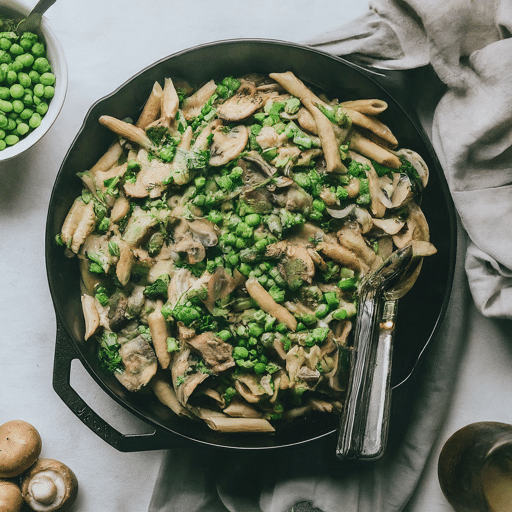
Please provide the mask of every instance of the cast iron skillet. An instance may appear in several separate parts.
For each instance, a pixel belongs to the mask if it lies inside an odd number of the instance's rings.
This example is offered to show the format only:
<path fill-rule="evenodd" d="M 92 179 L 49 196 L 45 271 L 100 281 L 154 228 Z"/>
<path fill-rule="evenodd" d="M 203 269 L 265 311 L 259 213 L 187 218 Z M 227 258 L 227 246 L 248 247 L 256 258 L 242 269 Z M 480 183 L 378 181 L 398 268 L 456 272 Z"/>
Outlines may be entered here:
<path fill-rule="evenodd" d="M 110 95 L 93 105 L 62 164 L 54 185 L 48 212 L 46 232 L 46 262 L 49 285 L 56 313 L 57 329 L 54 369 L 54 389 L 75 414 L 99 436 L 120 451 L 135 451 L 167 448 L 197 443 L 224 448 L 264 449 L 289 447 L 333 435 L 337 427 L 338 418 L 319 415 L 300 421 L 272 435 L 226 434 L 213 432 L 204 425 L 179 418 L 151 395 L 129 393 L 116 379 L 101 368 L 96 357 L 94 343 L 84 342 L 84 324 L 80 301 L 79 276 L 76 258 L 68 259 L 54 240 L 74 199 L 81 191 L 81 183 L 76 173 L 90 168 L 112 143 L 113 135 L 97 121 L 103 113 L 121 119 L 128 117 L 136 119 L 156 79 L 162 83 L 165 78 L 184 79 L 196 87 L 210 80 L 249 73 L 292 72 L 311 85 L 320 87 L 331 97 L 345 100 L 361 98 L 381 98 L 389 103 L 389 109 L 380 118 L 393 130 L 402 147 L 413 149 L 423 156 L 431 171 L 430 183 L 423 199 L 422 206 L 430 226 L 432 240 L 439 252 L 426 260 L 414 289 L 401 301 L 394 350 L 392 385 L 397 386 L 409 376 L 422 352 L 436 333 L 445 312 L 450 294 L 455 257 L 455 215 L 444 176 L 428 139 L 413 115 L 401 101 L 406 91 L 399 88 L 391 94 L 390 88 L 380 84 L 374 74 L 348 62 L 311 48 L 292 43 L 269 40 L 247 40 L 243 39 L 209 43 L 177 53 L 154 64 L 139 73 Z M 139 435 L 123 435 L 98 416 L 77 394 L 70 386 L 71 362 L 78 357 L 88 372 L 106 393 L 133 414 L 155 428 L 154 433 Z"/>

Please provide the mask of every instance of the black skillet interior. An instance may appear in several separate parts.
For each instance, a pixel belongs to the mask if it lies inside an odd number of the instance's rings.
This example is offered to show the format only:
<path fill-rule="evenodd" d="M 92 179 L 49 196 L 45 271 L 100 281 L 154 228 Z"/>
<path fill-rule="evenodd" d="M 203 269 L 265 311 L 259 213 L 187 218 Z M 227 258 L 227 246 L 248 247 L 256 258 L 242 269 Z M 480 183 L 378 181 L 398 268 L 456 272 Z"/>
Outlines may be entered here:
<path fill-rule="evenodd" d="M 395 343 L 392 382 L 394 386 L 402 382 L 411 372 L 418 358 L 436 331 L 445 311 L 450 292 L 455 253 L 455 228 L 453 208 L 443 175 L 429 142 L 415 121 L 400 104 L 400 98 L 393 98 L 360 68 L 340 59 L 316 50 L 292 43 L 264 40 L 234 40 L 207 44 L 178 53 L 152 65 L 134 77 L 109 96 L 98 101 L 90 110 L 81 129 L 66 156 L 56 179 L 49 207 L 46 237 L 46 258 L 48 278 L 57 318 L 86 369 L 100 386 L 115 400 L 138 417 L 167 433 L 208 445 L 235 448 L 272 448 L 296 445 L 332 434 L 337 428 L 337 418 L 320 416 L 296 423 L 271 436 L 253 435 L 227 435 L 213 432 L 203 425 L 180 419 L 150 395 L 130 393 L 99 366 L 93 344 L 83 341 L 84 323 L 80 304 L 79 275 L 76 259 L 67 259 L 54 241 L 70 206 L 81 190 L 81 183 L 76 173 L 90 168 L 106 150 L 113 140 L 113 135 L 97 121 L 104 114 L 122 119 L 128 117 L 136 119 L 156 80 L 163 84 L 163 78 L 184 79 L 193 86 L 198 86 L 213 78 L 218 80 L 230 75 L 239 76 L 248 73 L 263 73 L 291 71 L 310 85 L 319 87 L 330 97 L 346 100 L 362 98 L 381 98 L 391 105 L 381 118 L 394 132 L 402 147 L 413 149 L 423 156 L 431 171 L 430 182 L 424 196 L 422 207 L 430 225 L 432 241 L 439 251 L 436 255 L 426 259 L 419 279 L 412 291 L 400 302 L 398 325 Z"/>

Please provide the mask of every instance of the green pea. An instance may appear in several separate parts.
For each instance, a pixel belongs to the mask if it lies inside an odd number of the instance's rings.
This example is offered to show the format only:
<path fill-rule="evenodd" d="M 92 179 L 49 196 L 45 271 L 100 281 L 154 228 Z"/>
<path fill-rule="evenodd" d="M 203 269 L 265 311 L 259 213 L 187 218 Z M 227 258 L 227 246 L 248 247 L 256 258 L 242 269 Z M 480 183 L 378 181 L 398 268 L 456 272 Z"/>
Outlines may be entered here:
<path fill-rule="evenodd" d="M 11 146 L 19 142 L 19 138 L 17 135 L 11 134 L 9 135 L 7 135 L 4 140 L 7 145 Z"/>
<path fill-rule="evenodd" d="M 10 48 L 9 50 L 11 54 L 16 55 L 20 55 L 24 53 L 24 49 L 18 44 L 17 43 L 13 43 Z"/>
<path fill-rule="evenodd" d="M 14 100 L 12 103 L 13 108 L 13 112 L 18 113 L 18 114 L 22 112 L 24 108 L 24 104 L 22 101 L 18 100 Z"/>
<path fill-rule="evenodd" d="M 22 122 L 22 123 L 19 124 L 17 128 L 18 133 L 22 136 L 28 133 L 30 129 L 28 124 Z"/>
<path fill-rule="evenodd" d="M 264 332 L 264 328 L 257 323 L 250 322 L 248 326 L 248 331 L 250 336 L 259 337 Z"/>
<path fill-rule="evenodd" d="M 42 99 L 34 95 L 33 98 L 33 103 L 35 106 L 39 106 L 42 102 L 43 103 Z"/>
<path fill-rule="evenodd" d="M 41 117 L 38 113 L 34 113 L 31 118 L 30 118 L 28 123 L 31 128 L 34 129 L 41 125 Z"/>
<path fill-rule="evenodd" d="M 325 318 L 329 312 L 329 306 L 325 304 L 321 304 L 316 308 L 315 312 L 315 316 L 320 319 Z"/>
<path fill-rule="evenodd" d="M 254 367 L 254 372 L 257 374 L 261 374 L 265 373 L 266 369 L 266 367 L 265 363 L 259 362 L 260 363 L 256 363 Z"/>
<path fill-rule="evenodd" d="M 6 100 L 10 98 L 10 92 L 9 88 L 5 87 L 0 87 L 0 99 L 2 100 Z"/>
<path fill-rule="evenodd" d="M 24 94 L 25 93 L 24 88 L 21 84 L 13 84 L 10 88 L 10 93 L 12 98 L 15 99 L 20 99 Z"/>
<path fill-rule="evenodd" d="M 42 84 L 39 83 L 35 85 L 33 91 L 35 96 L 39 97 L 43 97 L 45 92 L 45 86 Z"/>
<path fill-rule="evenodd" d="M 54 74 L 49 72 L 46 72 L 41 75 L 40 80 L 41 83 L 46 86 L 53 86 L 55 83 L 56 79 Z"/>
<path fill-rule="evenodd" d="M 40 82 L 40 74 L 36 71 L 33 69 L 31 70 L 30 70 L 28 74 L 30 78 L 32 83 L 35 84 Z"/>
<path fill-rule="evenodd" d="M 0 114 L 0 129 L 8 128 L 7 127 L 8 123 L 8 119 L 7 118 L 4 114 Z"/>
<path fill-rule="evenodd" d="M 0 140 L 0 151 L 4 150 L 6 147 L 7 146 L 5 140 Z"/>
<path fill-rule="evenodd" d="M 258 226 L 261 222 L 261 216 L 258 214 L 249 214 L 244 219 L 246 224 L 252 227 Z"/>
<path fill-rule="evenodd" d="M 33 55 L 29 53 L 24 53 L 24 54 L 17 57 L 15 61 L 20 62 L 23 66 L 24 67 L 31 67 L 34 63 L 35 60 Z"/>
<path fill-rule="evenodd" d="M 31 93 L 27 91 L 21 100 L 26 106 L 32 106 L 33 104 L 33 98 Z"/>
<path fill-rule="evenodd" d="M 8 38 L 2 37 L 0 39 L 0 49 L 4 51 L 9 50 L 10 46 L 11 48 L 12 43 Z"/>
<path fill-rule="evenodd" d="M 24 66 L 23 65 L 19 60 L 15 60 L 10 64 L 11 68 L 11 70 L 17 72 L 15 73 L 19 73 L 22 70 Z"/>
<path fill-rule="evenodd" d="M 0 139 L 4 139 L 6 135 L 6 132 L 2 129 L 0 129 Z"/>
<path fill-rule="evenodd" d="M 55 92 L 55 88 L 52 86 L 44 86 L 44 96 L 46 99 L 50 99 L 54 96 Z"/>
<path fill-rule="evenodd" d="M 48 61 L 45 57 L 39 57 L 35 59 L 33 66 L 36 71 L 41 74 L 51 71 L 51 67 Z"/>
<path fill-rule="evenodd" d="M 0 110 L 7 113 L 12 111 L 13 110 L 13 106 L 11 102 L 4 100 L 0 100 Z"/>
<path fill-rule="evenodd" d="M 17 126 L 23 122 L 23 121 L 19 116 L 18 114 L 17 117 L 15 119 L 16 126 Z"/>
<path fill-rule="evenodd" d="M 10 86 L 14 84 L 17 80 L 17 75 L 16 71 L 10 70 L 7 72 L 6 81 L 9 86 Z"/>
<path fill-rule="evenodd" d="M 8 121 L 8 123 L 6 129 L 8 131 L 13 131 L 16 127 L 16 121 L 13 119 L 9 118 Z"/>
<path fill-rule="evenodd" d="M 41 57 L 45 55 L 45 49 L 43 44 L 38 42 L 33 45 L 31 49 L 32 54 L 37 57 Z"/>
<path fill-rule="evenodd" d="M 40 115 L 42 116 L 45 115 L 48 110 L 49 107 L 47 103 L 43 102 L 40 102 L 36 107 L 36 112 Z"/>
<path fill-rule="evenodd" d="M 34 112 L 30 109 L 26 108 L 20 113 L 20 118 L 24 120 L 27 120 L 31 118 Z"/>
<path fill-rule="evenodd" d="M 8 64 L 12 62 L 12 58 L 10 54 L 7 52 L 3 50 L 0 50 L 0 63 L 4 63 Z"/>

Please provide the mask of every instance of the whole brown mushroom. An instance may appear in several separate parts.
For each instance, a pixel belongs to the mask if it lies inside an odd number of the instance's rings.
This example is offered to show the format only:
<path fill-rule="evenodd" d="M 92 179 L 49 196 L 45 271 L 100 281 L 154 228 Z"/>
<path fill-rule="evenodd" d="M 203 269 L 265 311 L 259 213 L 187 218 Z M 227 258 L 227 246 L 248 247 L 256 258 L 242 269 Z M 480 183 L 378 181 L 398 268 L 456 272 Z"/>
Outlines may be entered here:
<path fill-rule="evenodd" d="M 35 511 L 46 512 L 67 511 L 75 501 L 78 491 L 78 482 L 76 477 L 72 470 L 64 464 L 54 459 L 39 459 L 35 465 L 23 476 L 21 487 L 23 498 L 29 507 Z"/>
<path fill-rule="evenodd" d="M 42 446 L 41 438 L 35 427 L 25 421 L 19 420 L 13 420 L 0 425 L 0 478 L 12 478 L 18 476 L 34 464 L 40 454 Z"/>
<path fill-rule="evenodd" d="M 7 480 L 0 480 L 0 512 L 20 512 L 22 508 L 24 501 L 21 492 L 19 488 L 14 482 Z"/>

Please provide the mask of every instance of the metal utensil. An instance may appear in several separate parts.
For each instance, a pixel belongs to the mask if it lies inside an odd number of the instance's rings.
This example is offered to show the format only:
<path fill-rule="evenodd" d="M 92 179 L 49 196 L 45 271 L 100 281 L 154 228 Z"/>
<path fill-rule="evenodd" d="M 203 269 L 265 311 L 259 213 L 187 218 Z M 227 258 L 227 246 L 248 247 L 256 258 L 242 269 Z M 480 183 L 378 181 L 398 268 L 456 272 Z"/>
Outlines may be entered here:
<path fill-rule="evenodd" d="M 366 460 L 372 460 L 380 458 L 385 451 L 388 435 L 391 398 L 391 376 L 393 349 L 393 344 L 398 304 L 398 300 L 406 294 L 413 286 L 420 272 L 423 259 L 417 259 L 410 263 L 406 272 L 398 284 L 391 289 L 383 293 L 381 300 L 383 300 L 382 313 L 379 324 L 379 335 L 376 348 L 375 361 L 368 397 L 368 409 L 366 417 L 366 423 L 363 441 L 359 458 Z"/>
<path fill-rule="evenodd" d="M 55 0 L 39 0 L 39 1 L 32 10 L 29 15 L 18 24 L 17 29 L 17 33 L 28 32 L 34 32 L 40 25 L 42 16 L 46 11 L 50 7 L 57 1 Z"/>
<path fill-rule="evenodd" d="M 355 357 L 352 362 L 346 402 L 342 413 L 336 453 L 339 459 L 361 458 L 364 450 L 367 458 L 375 458 L 374 449 L 380 450 L 387 435 L 387 424 L 384 419 L 389 406 L 389 392 L 385 392 L 389 385 L 393 329 L 382 329 L 380 320 L 385 317 L 393 321 L 396 314 L 396 302 L 402 290 L 407 288 L 417 269 L 410 270 L 414 255 L 413 247 L 409 245 L 392 254 L 376 271 L 365 276 L 359 289 L 359 303 L 354 338 Z M 372 425 L 371 432 L 367 436 L 367 428 Z M 386 364 L 382 365 L 381 356 L 386 360 Z M 377 355 L 378 348 L 381 353 Z"/>

